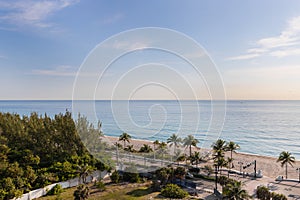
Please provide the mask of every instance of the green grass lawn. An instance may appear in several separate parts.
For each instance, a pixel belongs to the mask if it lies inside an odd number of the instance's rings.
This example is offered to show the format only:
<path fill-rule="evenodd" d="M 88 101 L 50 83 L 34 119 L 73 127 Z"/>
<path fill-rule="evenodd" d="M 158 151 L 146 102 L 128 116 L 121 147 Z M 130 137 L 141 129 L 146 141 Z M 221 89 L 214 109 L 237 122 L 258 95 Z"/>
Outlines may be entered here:
<path fill-rule="evenodd" d="M 160 196 L 159 197 L 159 192 L 152 192 L 149 188 L 150 183 L 145 183 L 147 184 L 137 184 L 115 185 L 110 185 L 106 186 L 106 190 L 102 192 L 99 192 L 97 188 L 92 188 L 90 191 L 90 195 L 89 200 L 143 200 L 147 200 L 152 198 L 155 199 L 166 199 Z M 76 187 L 67 189 L 60 195 L 61 199 L 66 200 L 70 200 L 74 199 L 73 194 L 73 193 L 76 189 Z M 39 200 L 55 200 L 57 196 L 53 195 L 54 196 L 47 196 L 39 198 Z"/>

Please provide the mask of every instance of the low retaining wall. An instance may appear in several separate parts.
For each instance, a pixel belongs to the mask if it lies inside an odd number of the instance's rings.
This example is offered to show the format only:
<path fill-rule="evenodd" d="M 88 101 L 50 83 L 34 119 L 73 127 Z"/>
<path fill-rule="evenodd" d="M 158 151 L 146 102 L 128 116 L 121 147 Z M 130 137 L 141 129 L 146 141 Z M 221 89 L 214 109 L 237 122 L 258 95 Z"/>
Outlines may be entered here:
<path fill-rule="evenodd" d="M 47 194 L 48 191 L 58 184 L 59 184 L 63 187 L 61 188 L 68 188 L 77 186 L 81 184 L 81 182 L 79 178 L 78 177 L 67 181 L 56 183 L 46 186 L 43 188 L 38 189 L 31 191 L 29 193 L 23 194 L 21 197 L 17 198 L 12 199 L 14 200 L 30 200 L 41 197 Z M 97 171 L 95 171 L 89 175 L 86 179 L 87 184 L 88 183 L 98 180 L 101 176 L 101 178 L 104 178 L 109 175 L 107 171 L 101 171 L 103 172 Z"/>

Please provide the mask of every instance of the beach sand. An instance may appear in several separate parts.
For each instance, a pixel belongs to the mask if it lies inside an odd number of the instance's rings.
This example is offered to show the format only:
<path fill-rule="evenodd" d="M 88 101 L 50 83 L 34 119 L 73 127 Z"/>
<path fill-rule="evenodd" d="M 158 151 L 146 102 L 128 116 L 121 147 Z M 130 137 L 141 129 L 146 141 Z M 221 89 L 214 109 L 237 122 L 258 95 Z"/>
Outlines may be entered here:
<path fill-rule="evenodd" d="M 277 162 L 277 158 L 276 158 L 265 156 L 248 154 L 244 153 L 233 153 L 234 162 L 233 160 L 234 170 L 240 171 L 240 166 L 237 162 L 243 162 L 244 164 L 245 165 L 252 162 L 256 159 L 257 167 L 257 171 L 262 169 L 262 172 L 263 176 L 272 177 L 270 178 L 275 178 L 280 175 L 284 176 L 285 178 L 285 167 L 281 167 L 281 164 Z M 288 178 L 291 179 L 296 179 L 298 180 L 299 175 L 297 170 L 295 169 L 299 167 L 300 167 L 300 161 L 296 161 L 293 165 L 295 167 L 288 166 Z M 139 150 L 142 145 L 143 147 L 143 144 L 147 144 L 151 146 L 153 148 L 153 141 L 143 140 L 131 139 L 129 144 L 133 145 L 136 150 Z M 103 139 L 104 141 L 111 142 L 111 144 L 118 142 L 122 145 L 123 145 L 123 141 L 118 141 L 118 137 L 105 136 Z M 245 169 L 245 173 L 253 173 L 254 169 L 254 165 L 251 165 L 249 168 Z M 211 150 L 207 149 L 199 149 L 193 148 L 193 151 L 199 151 L 203 153 Z M 200 166 L 209 165 L 207 164 L 212 164 L 212 161 L 210 161 L 206 163 L 201 163 Z M 225 154 L 226 157 L 230 157 L 230 151 Z M 188 154 L 188 149 L 187 148 L 184 152 Z"/>

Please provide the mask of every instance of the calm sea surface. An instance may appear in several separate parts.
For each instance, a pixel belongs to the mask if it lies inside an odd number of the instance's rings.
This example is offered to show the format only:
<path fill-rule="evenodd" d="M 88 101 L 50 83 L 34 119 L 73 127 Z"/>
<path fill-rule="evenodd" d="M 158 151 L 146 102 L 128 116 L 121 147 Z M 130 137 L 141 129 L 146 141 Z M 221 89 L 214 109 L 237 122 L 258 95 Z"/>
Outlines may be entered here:
<path fill-rule="evenodd" d="M 281 151 L 286 150 L 291 152 L 299 161 L 300 157 L 300 101 L 227 101 L 225 118 L 222 114 L 224 110 L 215 102 L 217 106 L 213 107 L 211 101 L 156 101 L 98 101 L 94 102 L 86 101 L 81 101 L 76 103 L 76 110 L 73 110 L 72 101 L 0 101 L 0 112 L 8 112 L 17 113 L 23 115 L 28 115 L 32 112 L 36 112 L 40 114 L 46 113 L 51 116 L 67 110 L 72 111 L 75 117 L 77 116 L 77 111 L 87 116 L 92 122 L 101 121 L 104 134 L 112 136 L 119 136 L 122 132 L 126 132 L 130 134 L 135 138 L 139 138 L 153 140 L 157 139 L 165 141 L 171 134 L 176 133 L 183 137 L 189 134 L 193 134 L 200 142 L 198 146 L 209 147 L 211 143 L 219 137 L 226 140 L 233 140 L 241 146 L 240 152 L 243 152 L 277 157 Z M 224 120 L 224 124 L 221 130 L 220 126 Z M 215 116 L 217 120 L 212 120 Z"/>

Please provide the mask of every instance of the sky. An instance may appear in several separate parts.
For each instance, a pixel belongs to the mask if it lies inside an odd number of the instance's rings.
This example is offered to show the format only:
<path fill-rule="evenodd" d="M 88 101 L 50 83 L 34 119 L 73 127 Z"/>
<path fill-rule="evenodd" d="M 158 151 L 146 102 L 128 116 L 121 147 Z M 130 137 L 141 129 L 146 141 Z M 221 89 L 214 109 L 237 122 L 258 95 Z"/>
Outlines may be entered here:
<path fill-rule="evenodd" d="M 204 52 L 219 72 L 227 99 L 257 99 L 300 100 L 300 1 L 253 0 L 245 1 L 232 0 L 224 1 L 208 0 L 196 1 L 157 0 L 149 1 L 139 0 L 123 1 L 105 0 L 0 0 L 0 99 L 7 100 L 40 99 L 44 100 L 61 99 L 72 99 L 74 95 L 74 87 L 77 73 L 92 50 L 102 42 L 115 35 L 132 29 L 148 27 L 157 27 L 176 31 L 192 39 L 202 47 Z M 207 99 L 211 97 L 210 85 L 206 83 L 206 77 L 199 78 L 194 72 L 191 66 L 178 57 L 166 53 L 149 50 L 140 50 L 126 56 L 111 65 L 108 71 L 96 85 L 93 96 L 98 99 L 110 99 L 112 89 L 121 88 L 117 91 L 128 91 L 125 96 L 121 92 L 113 97 L 120 99 L 127 98 L 128 93 L 132 99 L 175 99 L 180 92 L 180 99 Z M 136 46 L 129 41 L 125 43 L 117 39 L 109 47 L 118 49 L 123 48 L 129 49 Z M 165 80 L 164 84 L 156 83 L 152 85 L 149 77 L 153 77 L 157 81 Z M 125 77 L 135 66 L 139 66 L 139 73 L 134 72 L 129 76 Z M 193 92 L 183 92 L 188 85 L 192 85 Z M 150 43 L 143 44 L 138 43 L 137 47 L 147 47 Z M 88 95 L 81 93 L 79 98 L 85 99 Z M 180 42 L 174 40 L 174 45 L 181 46 Z M 102 74 L 94 74 L 99 78 Z M 165 69 L 172 69 L 168 73 Z M 148 80 L 147 84 L 141 81 Z M 100 59 L 97 64 L 102 64 Z"/>

